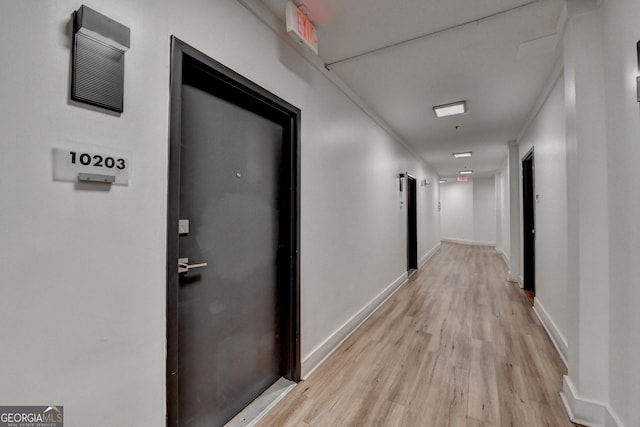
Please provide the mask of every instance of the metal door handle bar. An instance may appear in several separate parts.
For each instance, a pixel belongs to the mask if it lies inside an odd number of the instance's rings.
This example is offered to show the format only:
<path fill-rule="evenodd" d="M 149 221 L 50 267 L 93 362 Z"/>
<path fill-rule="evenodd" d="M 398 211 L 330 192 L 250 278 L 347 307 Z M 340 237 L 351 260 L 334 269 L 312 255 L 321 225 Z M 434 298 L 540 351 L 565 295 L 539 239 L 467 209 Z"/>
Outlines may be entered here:
<path fill-rule="evenodd" d="M 179 263 L 179 266 L 188 270 L 196 268 L 206 267 L 208 263 L 192 264 L 191 265 L 184 263 Z"/>
<path fill-rule="evenodd" d="M 178 273 L 183 273 L 187 272 L 192 269 L 205 267 L 209 264 L 205 263 L 193 264 L 188 264 L 188 258 L 180 258 L 178 261 Z"/>

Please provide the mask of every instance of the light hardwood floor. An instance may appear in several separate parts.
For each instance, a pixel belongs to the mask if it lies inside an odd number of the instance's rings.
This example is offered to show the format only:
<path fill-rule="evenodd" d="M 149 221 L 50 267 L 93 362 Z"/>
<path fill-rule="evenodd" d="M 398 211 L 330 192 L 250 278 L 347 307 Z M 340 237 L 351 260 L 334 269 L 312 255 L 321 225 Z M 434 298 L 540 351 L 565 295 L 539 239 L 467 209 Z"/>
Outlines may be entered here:
<path fill-rule="evenodd" d="M 573 426 L 563 408 L 559 394 L 565 368 L 531 308 L 531 301 L 516 285 L 506 281 L 506 267 L 493 248 L 443 243 L 441 250 L 363 325 L 322 365 L 305 381 L 300 383 L 257 424 L 261 427 L 307 426 L 389 426 L 425 427 L 458 426 Z"/>

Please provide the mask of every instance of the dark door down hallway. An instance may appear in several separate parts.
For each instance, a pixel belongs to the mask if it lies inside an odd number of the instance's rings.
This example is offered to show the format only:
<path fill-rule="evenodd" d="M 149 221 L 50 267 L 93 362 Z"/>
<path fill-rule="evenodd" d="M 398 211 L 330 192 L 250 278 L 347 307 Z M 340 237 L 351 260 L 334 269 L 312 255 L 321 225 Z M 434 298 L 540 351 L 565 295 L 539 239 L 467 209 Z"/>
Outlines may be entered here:
<path fill-rule="evenodd" d="M 506 280 L 506 267 L 493 248 L 443 243 L 442 247 L 427 264 L 305 381 L 298 384 L 258 425 L 264 426 L 412 426 L 573 426 L 567 416 L 559 395 L 565 368 L 531 308 L 530 302 L 524 292 Z"/>

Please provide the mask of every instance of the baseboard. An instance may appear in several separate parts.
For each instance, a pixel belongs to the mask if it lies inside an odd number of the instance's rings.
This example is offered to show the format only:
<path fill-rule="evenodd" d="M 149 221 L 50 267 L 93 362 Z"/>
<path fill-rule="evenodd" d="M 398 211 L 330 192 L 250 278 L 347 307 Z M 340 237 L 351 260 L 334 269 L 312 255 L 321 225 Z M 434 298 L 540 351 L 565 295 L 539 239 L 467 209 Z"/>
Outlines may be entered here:
<path fill-rule="evenodd" d="M 471 240 L 459 239 L 457 238 L 441 237 L 441 242 L 456 243 L 458 244 L 473 245 L 473 243 Z"/>
<path fill-rule="evenodd" d="M 508 271 L 510 268 L 510 261 L 507 254 L 505 253 L 503 249 L 497 249 L 496 247 L 496 251 L 498 255 L 500 255 L 506 266 Z"/>
<path fill-rule="evenodd" d="M 496 243 L 494 242 L 475 241 L 463 239 L 445 237 L 441 237 L 441 242 L 445 242 L 461 244 L 477 246 L 484 246 L 495 247 Z"/>
<path fill-rule="evenodd" d="M 441 246 L 441 242 L 438 242 L 437 244 L 420 259 L 418 264 L 420 269 L 421 268 L 431 259 L 431 257 L 439 250 Z"/>
<path fill-rule="evenodd" d="M 524 290 L 524 284 L 523 277 L 520 275 L 517 276 L 509 270 L 507 279 L 508 281 L 513 283 L 517 283 L 520 288 Z"/>
<path fill-rule="evenodd" d="M 407 282 L 408 275 L 406 271 L 374 298 L 357 313 L 335 331 L 324 341 L 309 353 L 301 363 L 301 373 L 302 379 L 306 379 L 352 334 L 380 307 L 399 289 Z"/>
<path fill-rule="evenodd" d="M 473 241 L 473 243 L 472 244 L 476 246 L 484 246 L 491 247 L 495 248 L 496 244 L 496 242 L 494 241 Z"/>
<path fill-rule="evenodd" d="M 563 390 L 560 394 L 567 413 L 571 421 L 577 424 L 588 427 L 624 427 L 614 419 L 615 415 L 608 404 L 579 396 L 569 376 L 565 375 L 563 378 Z M 614 421 L 615 424 L 609 424 Z"/>
<path fill-rule="evenodd" d="M 608 405 L 606 405 L 606 409 L 607 409 L 605 416 L 605 427 L 625 427 L 625 426 L 620 419 L 613 409 Z"/>
<path fill-rule="evenodd" d="M 544 307 L 539 298 L 535 297 L 534 300 L 533 310 L 543 326 L 557 351 L 565 366 L 568 367 L 567 354 L 568 356 L 568 342 Z"/>

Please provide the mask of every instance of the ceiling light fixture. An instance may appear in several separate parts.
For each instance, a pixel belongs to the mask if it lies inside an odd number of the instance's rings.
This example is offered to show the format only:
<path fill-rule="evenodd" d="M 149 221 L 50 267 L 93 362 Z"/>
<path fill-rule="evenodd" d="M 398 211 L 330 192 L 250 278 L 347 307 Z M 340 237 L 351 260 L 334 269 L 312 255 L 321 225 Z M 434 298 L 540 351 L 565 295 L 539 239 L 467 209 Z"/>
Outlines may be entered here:
<path fill-rule="evenodd" d="M 461 175 L 466 175 L 471 174 L 474 172 L 471 170 L 461 170 L 463 171 L 459 171 L 460 176 Z"/>
<path fill-rule="evenodd" d="M 640 102 L 640 41 L 638 41 L 637 44 L 637 52 L 638 70 L 638 74 L 639 74 L 636 78 L 636 83 L 637 101 Z"/>
<path fill-rule="evenodd" d="M 440 178 L 439 183 L 445 183 L 448 181 L 445 179 L 441 179 Z"/>
<path fill-rule="evenodd" d="M 466 105 L 466 101 L 459 101 L 453 103 L 436 106 L 433 107 L 434 112 L 438 118 L 466 113 L 467 110 Z"/>
<path fill-rule="evenodd" d="M 470 157 L 472 156 L 472 152 L 468 151 L 470 152 L 453 153 L 453 157 L 456 158 L 461 158 Z"/>

